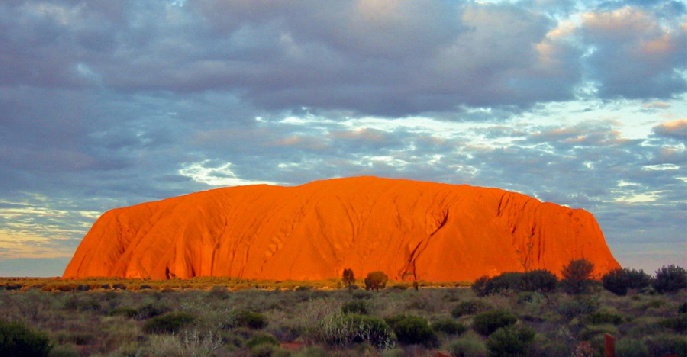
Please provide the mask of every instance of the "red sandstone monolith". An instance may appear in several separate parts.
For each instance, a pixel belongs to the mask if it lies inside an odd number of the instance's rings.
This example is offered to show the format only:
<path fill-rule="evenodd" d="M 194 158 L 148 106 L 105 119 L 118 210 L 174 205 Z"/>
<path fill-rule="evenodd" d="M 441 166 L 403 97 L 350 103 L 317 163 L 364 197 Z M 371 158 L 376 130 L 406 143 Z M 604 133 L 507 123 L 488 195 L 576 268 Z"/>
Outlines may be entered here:
<path fill-rule="evenodd" d="M 341 277 L 344 268 L 351 268 L 356 276 L 363 277 L 369 272 L 382 271 L 394 280 L 471 281 L 483 275 L 494 275 L 504 272 L 546 269 L 560 276 L 561 268 L 572 259 L 584 258 L 594 263 L 597 276 L 620 266 L 609 250 L 596 220 L 586 211 L 544 202 L 524 195 L 499 189 L 370 177 L 356 177 L 318 181 L 295 187 L 262 185 L 221 188 L 108 211 L 97 220 L 76 251 L 64 274 L 65 278 L 104 277 L 150 278 L 156 279 L 218 276 L 278 280 L 315 280 Z"/>

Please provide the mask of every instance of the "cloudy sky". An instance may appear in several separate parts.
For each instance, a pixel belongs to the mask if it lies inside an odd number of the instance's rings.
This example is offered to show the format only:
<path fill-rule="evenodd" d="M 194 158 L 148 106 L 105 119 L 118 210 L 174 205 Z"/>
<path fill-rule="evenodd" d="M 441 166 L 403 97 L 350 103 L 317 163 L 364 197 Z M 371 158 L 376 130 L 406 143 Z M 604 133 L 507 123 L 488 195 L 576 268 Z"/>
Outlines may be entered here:
<path fill-rule="evenodd" d="M 529 0 L 525 1 L 379 0 L 311 1 L 207 0 L 72 0 L 34 1 L 4 0 L 0 2 L 0 276 L 59 276 L 92 222 L 107 209 L 216 187 L 261 183 L 296 185 L 319 179 L 359 175 L 373 175 L 504 188 L 568 206 L 585 208 L 596 216 L 614 254 L 622 265 L 653 272 L 662 265 L 687 263 L 687 2 L 658 0 L 606 1 Z"/>

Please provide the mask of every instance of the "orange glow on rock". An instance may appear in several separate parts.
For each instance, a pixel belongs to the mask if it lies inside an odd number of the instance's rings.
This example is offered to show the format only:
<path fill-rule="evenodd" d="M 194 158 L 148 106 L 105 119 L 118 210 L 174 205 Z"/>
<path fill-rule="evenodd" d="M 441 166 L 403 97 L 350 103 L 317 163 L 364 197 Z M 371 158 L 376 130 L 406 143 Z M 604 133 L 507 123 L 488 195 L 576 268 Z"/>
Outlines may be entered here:
<path fill-rule="evenodd" d="M 528 196 L 499 189 L 368 177 L 355 177 L 312 182 L 301 186 L 287 187 L 262 185 L 221 188 L 108 211 L 97 220 L 76 251 L 64 274 L 64 278 L 115 277 L 163 279 L 172 277 L 219 276 L 274 280 L 317 280 L 340 277 L 345 268 L 351 268 L 358 278 L 372 271 L 384 271 L 392 280 L 471 281 L 483 275 L 494 275 L 502 272 L 546 269 L 560 276 L 561 268 L 573 259 L 584 258 L 595 264 L 595 273 L 599 275 L 618 267 L 593 216 L 585 211 L 542 202 Z"/>

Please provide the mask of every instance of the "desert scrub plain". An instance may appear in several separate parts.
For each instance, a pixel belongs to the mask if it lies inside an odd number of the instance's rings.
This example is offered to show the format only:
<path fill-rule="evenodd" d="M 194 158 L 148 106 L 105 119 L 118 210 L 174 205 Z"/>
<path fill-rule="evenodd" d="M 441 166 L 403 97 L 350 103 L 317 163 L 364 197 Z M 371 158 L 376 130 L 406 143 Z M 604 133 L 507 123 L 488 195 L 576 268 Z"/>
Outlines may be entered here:
<path fill-rule="evenodd" d="M 350 291 L 340 281 L 310 282 L 255 282 L 233 279 L 206 278 L 163 281 L 95 279 L 76 281 L 53 279 L 0 279 L 0 356 L 277 356 L 436 356 L 441 351 L 454 356 L 603 356 L 603 334 L 616 336 L 617 356 L 687 356 L 687 291 L 679 281 L 685 279 L 684 270 L 678 270 L 677 284 L 659 293 L 653 285 L 621 291 L 629 282 L 617 276 L 601 281 L 585 281 L 582 291 L 574 291 L 576 286 L 539 278 L 534 285 L 522 284 L 523 273 L 509 273 L 493 278 L 483 278 L 471 289 L 460 285 L 428 286 L 424 284 L 393 283 L 377 291 L 367 291 L 352 285 Z M 355 280 L 359 286 L 364 286 L 363 280 Z"/>

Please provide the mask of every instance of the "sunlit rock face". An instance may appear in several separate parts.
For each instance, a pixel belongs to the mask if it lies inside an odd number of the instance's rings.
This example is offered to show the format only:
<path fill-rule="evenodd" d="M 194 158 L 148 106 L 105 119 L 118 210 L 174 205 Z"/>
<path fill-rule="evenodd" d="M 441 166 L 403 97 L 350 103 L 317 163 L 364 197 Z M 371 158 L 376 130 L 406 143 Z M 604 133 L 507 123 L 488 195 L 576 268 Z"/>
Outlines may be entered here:
<path fill-rule="evenodd" d="M 344 268 L 351 268 L 357 277 L 364 277 L 369 271 L 383 271 L 394 280 L 455 281 L 470 281 L 484 275 L 494 275 L 504 272 L 546 269 L 560 276 L 561 268 L 572 259 L 585 258 L 594 263 L 597 276 L 618 267 L 593 216 L 585 211 L 542 202 L 524 195 L 499 189 L 368 177 L 357 177 L 319 181 L 295 187 L 259 185 L 215 189 L 108 211 L 98 219 L 83 240 L 65 271 L 64 277 L 188 278 L 199 276 L 226 276 L 250 279 L 288 280 L 316 280 L 340 277 Z"/>

